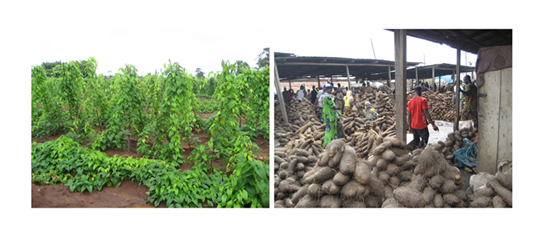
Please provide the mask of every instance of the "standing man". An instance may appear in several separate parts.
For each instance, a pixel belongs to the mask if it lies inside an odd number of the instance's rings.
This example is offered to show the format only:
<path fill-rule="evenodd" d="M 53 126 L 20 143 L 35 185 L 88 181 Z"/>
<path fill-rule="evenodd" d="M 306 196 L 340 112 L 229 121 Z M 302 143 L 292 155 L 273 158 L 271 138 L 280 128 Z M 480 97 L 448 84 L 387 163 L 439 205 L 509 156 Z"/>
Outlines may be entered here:
<path fill-rule="evenodd" d="M 317 96 L 317 92 L 314 85 L 312 86 L 312 90 L 310 94 L 310 99 L 311 103 L 315 103 L 316 101 Z"/>
<path fill-rule="evenodd" d="M 431 123 L 435 131 L 439 130 L 430 116 L 428 111 L 428 107 L 427 100 L 421 96 L 422 91 L 420 86 L 416 86 L 414 89 L 415 93 L 414 97 L 409 101 L 408 106 L 408 120 L 409 130 L 413 133 L 413 137 L 414 149 L 423 148 L 427 145 L 429 137 L 428 124 Z"/>
<path fill-rule="evenodd" d="M 288 92 L 288 103 L 291 103 L 291 100 L 294 95 L 295 95 L 293 89 L 290 88 Z"/>
<path fill-rule="evenodd" d="M 289 105 L 288 92 L 286 87 L 284 87 L 284 91 L 282 92 L 283 98 L 283 99 L 285 102 L 285 103 Z"/>
<path fill-rule="evenodd" d="M 305 95 L 305 90 L 304 85 L 301 85 L 299 90 L 298 90 L 296 94 L 296 98 L 297 98 L 300 103 L 302 99 Z"/>

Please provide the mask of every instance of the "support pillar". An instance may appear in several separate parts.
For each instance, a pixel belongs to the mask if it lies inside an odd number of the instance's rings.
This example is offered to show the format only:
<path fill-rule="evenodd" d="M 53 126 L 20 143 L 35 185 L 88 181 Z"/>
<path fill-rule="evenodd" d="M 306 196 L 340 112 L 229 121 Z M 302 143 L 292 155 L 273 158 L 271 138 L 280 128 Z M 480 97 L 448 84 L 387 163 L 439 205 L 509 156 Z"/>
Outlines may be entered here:
<path fill-rule="evenodd" d="M 275 87 L 277 92 L 278 98 L 280 102 L 280 106 L 283 119 L 285 123 L 288 123 L 287 113 L 285 107 L 285 103 L 283 97 L 283 95 L 280 88 L 279 76 L 277 66 L 275 62 L 275 81 L 274 79 Z"/>
<path fill-rule="evenodd" d="M 387 86 L 390 87 L 391 87 L 391 68 L 392 67 L 388 66 L 388 79 Z"/>
<path fill-rule="evenodd" d="M 418 76 L 418 70 L 416 66 L 415 67 L 415 73 L 416 81 L 416 85 L 420 85 L 419 79 Z M 414 85 L 413 88 L 414 90 Z"/>
<path fill-rule="evenodd" d="M 406 125 L 407 121 L 407 98 L 406 93 L 407 89 L 406 70 L 407 65 L 406 56 L 407 51 L 406 44 L 407 34 L 406 30 L 394 30 L 395 46 L 395 80 L 396 78 L 395 87 L 396 91 L 395 95 L 396 123 L 396 137 L 400 140 L 406 143 L 407 139 L 406 133 L 407 135 L 408 126 Z"/>
<path fill-rule="evenodd" d="M 346 68 L 348 83 L 348 89 L 351 89 L 350 78 L 349 68 L 347 64 L 346 66 Z"/>
<path fill-rule="evenodd" d="M 457 61 L 456 68 L 456 90 L 457 88 L 456 97 L 456 104 L 455 108 L 456 112 L 456 116 L 454 122 L 453 131 L 454 131 L 458 130 L 460 111 L 460 84 L 460 57 L 461 53 L 460 46 L 460 40 L 461 39 L 457 38 L 457 56 L 456 63 Z"/>
<path fill-rule="evenodd" d="M 436 90 L 435 79 L 435 67 L 432 67 L 432 77 L 433 91 L 436 92 L 437 88 Z"/>

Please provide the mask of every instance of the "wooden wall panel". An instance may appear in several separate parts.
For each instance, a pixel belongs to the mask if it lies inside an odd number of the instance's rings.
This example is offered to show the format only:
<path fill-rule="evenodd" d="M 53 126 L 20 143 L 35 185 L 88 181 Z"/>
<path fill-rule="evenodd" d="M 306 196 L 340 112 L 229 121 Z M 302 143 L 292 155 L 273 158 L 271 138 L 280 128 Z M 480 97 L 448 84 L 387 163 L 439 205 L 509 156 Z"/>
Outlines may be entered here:
<path fill-rule="evenodd" d="M 497 165 L 499 128 L 500 90 L 501 70 L 484 73 L 485 84 L 480 89 L 480 94 L 487 94 L 487 97 L 479 97 L 479 138 L 478 145 L 477 168 L 476 167 L 477 172 L 486 172 L 491 174 L 495 174 Z"/>

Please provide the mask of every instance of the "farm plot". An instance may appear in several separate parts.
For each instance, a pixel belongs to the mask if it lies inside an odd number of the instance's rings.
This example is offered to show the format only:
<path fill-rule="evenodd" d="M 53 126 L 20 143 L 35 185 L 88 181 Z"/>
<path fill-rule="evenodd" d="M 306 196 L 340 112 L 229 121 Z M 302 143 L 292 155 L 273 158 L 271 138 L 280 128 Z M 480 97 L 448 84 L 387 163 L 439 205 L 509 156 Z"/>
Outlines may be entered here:
<path fill-rule="evenodd" d="M 199 82 L 178 64 L 165 64 L 164 69 L 160 74 L 138 77 L 136 67 L 129 65 L 125 66 L 110 80 L 96 74 L 96 59 L 89 58 L 84 75 L 73 61 L 62 66 L 59 77 L 47 77 L 45 70 L 38 66 L 32 69 L 32 171 L 33 207 L 133 207 L 137 206 L 174 207 L 269 207 L 268 123 L 268 98 L 268 69 L 254 70 L 241 65 L 222 62 L 223 70 L 214 74 L 215 88 L 209 102 L 197 99 L 194 90 Z M 46 192 L 72 192 L 56 200 L 57 204 L 47 204 L 55 201 L 39 198 L 46 195 L 50 200 L 55 195 Z M 73 205 L 70 198 L 85 198 L 82 204 Z M 119 202 L 99 201 L 109 197 Z M 125 192 L 121 185 L 127 185 L 131 191 Z M 142 203 L 143 193 L 147 198 Z"/>

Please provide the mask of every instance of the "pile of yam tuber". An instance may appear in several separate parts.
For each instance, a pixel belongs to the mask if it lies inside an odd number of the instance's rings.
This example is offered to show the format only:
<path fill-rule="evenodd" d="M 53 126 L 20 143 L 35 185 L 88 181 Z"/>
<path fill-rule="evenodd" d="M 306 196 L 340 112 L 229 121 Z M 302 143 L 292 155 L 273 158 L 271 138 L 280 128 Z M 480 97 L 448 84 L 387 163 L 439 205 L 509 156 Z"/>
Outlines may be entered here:
<path fill-rule="evenodd" d="M 422 150 L 418 149 L 413 152 L 414 155 L 411 161 L 416 163 L 411 180 L 402 184 L 391 193 L 385 201 L 382 207 L 401 207 L 422 208 L 427 207 L 434 208 L 467 207 L 469 203 L 467 194 L 463 189 L 463 184 L 460 171 L 456 167 L 449 165 L 440 152 L 436 150 L 436 145 Z"/>
<path fill-rule="evenodd" d="M 275 207 L 285 207 L 308 208 L 318 207 L 325 208 L 337 208 L 342 207 L 349 208 L 372 207 L 377 208 L 381 206 L 384 193 L 384 185 L 376 176 L 371 173 L 374 165 L 370 162 L 357 157 L 353 148 L 345 145 L 344 141 L 338 139 L 333 141 L 326 147 L 326 151 L 320 157 L 314 168 L 304 174 L 301 180 L 303 185 L 299 187 L 293 186 L 298 189 L 289 200 L 279 201 L 275 201 Z"/>
<path fill-rule="evenodd" d="M 357 156 L 361 158 L 367 157 L 373 148 L 378 145 L 375 140 L 379 138 L 391 137 L 395 137 L 395 124 L 390 125 L 389 128 L 384 131 L 380 128 L 377 120 L 372 122 L 367 122 L 363 127 L 359 129 L 351 136 L 345 138 L 345 142 L 351 146 L 355 148 Z"/>
<path fill-rule="evenodd" d="M 274 192 L 276 201 L 280 201 L 284 202 L 280 205 L 275 203 L 275 207 L 280 207 L 286 201 L 286 206 L 293 206 L 290 202 L 291 196 L 303 185 L 301 180 L 306 172 L 310 171 L 316 164 L 317 158 L 313 155 L 309 154 L 313 149 L 307 150 L 299 148 L 294 148 L 289 154 L 276 150 L 275 149 L 274 168 L 275 173 L 274 180 L 275 191 Z"/>
<path fill-rule="evenodd" d="M 279 101 L 275 101 L 275 139 L 279 141 L 280 146 L 286 145 L 297 133 L 301 128 L 305 126 L 310 122 L 319 122 L 318 118 L 313 110 L 313 106 L 307 98 L 303 98 L 300 103 L 296 98 L 293 98 L 289 105 L 285 105 L 286 107 L 287 115 L 289 123 L 285 123 L 282 118 L 281 110 L 279 105 Z M 314 131 L 316 129 L 310 129 L 310 131 Z M 303 131 L 307 129 L 305 128 Z"/>
<path fill-rule="evenodd" d="M 504 208 L 513 206 L 512 187 L 512 160 L 506 160 L 499 163 L 498 170 L 495 175 L 491 176 L 482 186 L 473 186 L 476 188 L 472 190 L 474 194 L 469 196 L 473 199 L 469 206 L 473 208 L 486 208 L 490 207 L 497 208 Z"/>
<path fill-rule="evenodd" d="M 463 129 L 452 132 L 447 135 L 447 139 L 444 141 L 438 141 L 438 146 L 437 150 L 441 152 L 444 156 L 446 160 L 448 160 L 450 164 L 454 164 L 454 159 L 453 152 L 461 148 L 464 148 L 465 146 L 463 139 L 466 138 L 470 139 L 472 142 L 476 142 L 478 139 L 477 128 L 470 129 L 468 128 L 463 128 Z"/>

